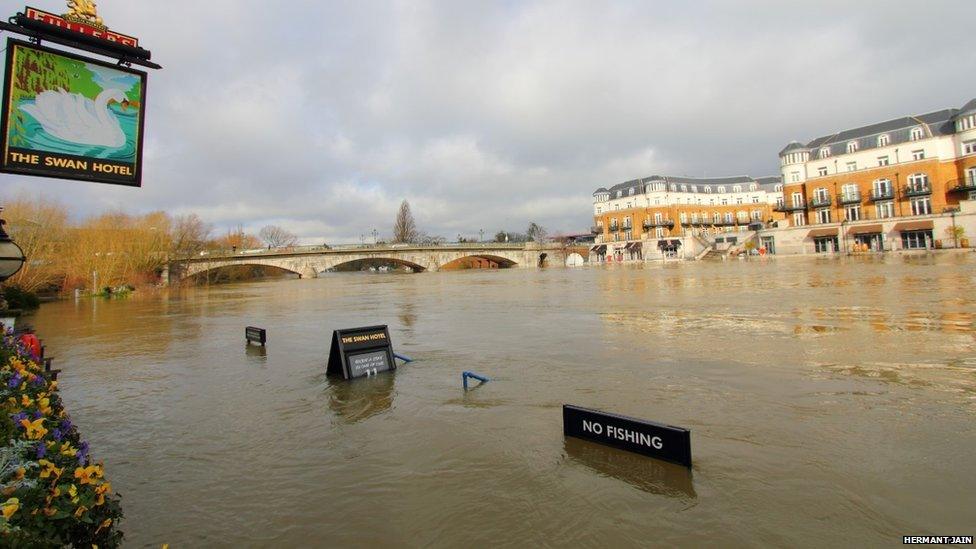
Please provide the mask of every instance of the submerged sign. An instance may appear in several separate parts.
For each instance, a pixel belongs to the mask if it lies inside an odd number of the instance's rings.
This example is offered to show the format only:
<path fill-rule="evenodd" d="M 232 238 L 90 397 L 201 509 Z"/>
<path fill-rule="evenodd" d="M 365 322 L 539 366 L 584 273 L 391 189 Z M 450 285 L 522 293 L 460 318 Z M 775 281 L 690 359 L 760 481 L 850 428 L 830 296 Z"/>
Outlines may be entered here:
<path fill-rule="evenodd" d="M 8 43 L 0 131 L 0 172 L 81 180 L 139 187 L 141 183 L 141 173 L 147 75 L 142 72 L 10 39 Z"/>
<path fill-rule="evenodd" d="M 387 326 L 370 327 L 342 330 L 336 330 L 333 335 L 329 358 L 327 374 L 335 376 L 342 375 L 346 380 L 375 375 L 387 371 L 396 369 L 389 332 Z"/>
<path fill-rule="evenodd" d="M 568 405 L 563 406 L 564 436 L 578 438 L 610 446 L 651 457 L 691 467 L 691 456 L 690 430 Z"/>

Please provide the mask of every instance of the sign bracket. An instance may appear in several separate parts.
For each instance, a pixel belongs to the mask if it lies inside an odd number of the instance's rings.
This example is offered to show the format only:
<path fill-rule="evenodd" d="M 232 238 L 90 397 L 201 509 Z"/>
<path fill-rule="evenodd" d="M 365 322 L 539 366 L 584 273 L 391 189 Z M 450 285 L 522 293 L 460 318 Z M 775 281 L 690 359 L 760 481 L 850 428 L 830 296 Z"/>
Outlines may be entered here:
<path fill-rule="evenodd" d="M 133 64 L 152 69 L 163 69 L 161 65 L 150 61 L 151 53 L 147 50 L 92 40 L 91 42 L 86 36 L 70 34 L 54 26 L 28 19 L 23 13 L 12 17 L 6 22 L 0 21 L 0 31 L 6 31 L 26 36 L 30 42 L 40 45 L 42 40 L 68 47 L 85 51 L 106 57 L 116 59 L 121 63 Z"/>

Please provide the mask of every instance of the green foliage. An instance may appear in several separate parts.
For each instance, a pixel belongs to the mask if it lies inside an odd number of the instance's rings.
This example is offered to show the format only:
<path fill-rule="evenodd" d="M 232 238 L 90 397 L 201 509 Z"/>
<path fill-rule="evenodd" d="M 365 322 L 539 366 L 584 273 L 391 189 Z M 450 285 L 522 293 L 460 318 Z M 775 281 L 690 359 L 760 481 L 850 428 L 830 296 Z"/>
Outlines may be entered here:
<path fill-rule="evenodd" d="M 8 307 L 12 309 L 29 310 L 37 310 L 40 306 L 40 299 L 35 293 L 24 290 L 17 286 L 7 286 L 2 289 L 4 297 L 8 304 Z"/>

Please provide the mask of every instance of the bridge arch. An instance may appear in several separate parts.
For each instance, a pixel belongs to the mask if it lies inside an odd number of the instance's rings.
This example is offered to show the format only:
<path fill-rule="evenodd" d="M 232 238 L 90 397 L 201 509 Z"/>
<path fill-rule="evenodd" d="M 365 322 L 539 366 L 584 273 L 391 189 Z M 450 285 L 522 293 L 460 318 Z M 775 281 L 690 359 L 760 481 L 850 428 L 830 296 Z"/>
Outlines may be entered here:
<path fill-rule="evenodd" d="M 339 270 L 350 265 L 361 264 L 365 266 L 377 266 L 385 264 L 391 264 L 411 268 L 414 273 L 425 272 L 428 268 L 415 262 L 400 258 L 384 257 L 379 256 L 375 257 L 351 257 L 343 258 L 334 262 L 321 272 Z"/>
<path fill-rule="evenodd" d="M 489 254 L 463 254 L 439 266 L 438 270 L 454 270 L 468 268 L 493 269 L 504 269 L 517 267 L 518 263 L 511 259 L 499 255 Z"/>
<path fill-rule="evenodd" d="M 296 275 L 296 276 L 303 279 L 303 273 L 298 271 L 278 264 L 256 261 L 254 262 L 247 262 L 221 263 L 209 264 L 203 263 L 195 265 L 185 271 L 181 276 L 181 280 L 186 281 L 199 280 L 205 277 L 214 277 L 222 272 L 230 272 L 235 269 L 254 268 L 265 269 L 277 273 Z"/>

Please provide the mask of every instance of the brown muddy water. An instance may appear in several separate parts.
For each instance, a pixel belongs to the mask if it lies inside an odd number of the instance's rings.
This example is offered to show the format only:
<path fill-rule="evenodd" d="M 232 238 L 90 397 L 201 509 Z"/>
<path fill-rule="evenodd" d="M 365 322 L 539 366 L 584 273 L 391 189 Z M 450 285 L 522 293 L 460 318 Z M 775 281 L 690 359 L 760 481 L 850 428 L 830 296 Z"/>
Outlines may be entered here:
<path fill-rule="evenodd" d="M 474 271 L 409 275 L 334 274 L 315 280 L 278 280 L 134 297 L 126 300 L 47 304 L 31 319 L 61 369 L 65 404 L 123 499 L 128 546 L 187 547 L 314 546 L 747 546 L 900 545 L 902 535 L 973 535 L 976 526 L 976 254 L 842 259 L 793 259 L 537 270 Z M 695 462 L 693 471 L 562 437 L 562 404 L 574 404 L 691 428 Z M 392 375 L 353 382 L 330 381 L 324 374 L 332 329 L 388 323 L 397 351 L 417 359 Z M 269 329 L 267 352 L 244 346 L 243 331 L 248 324 Z M 465 395 L 459 374 L 469 368 L 495 380 Z"/>

